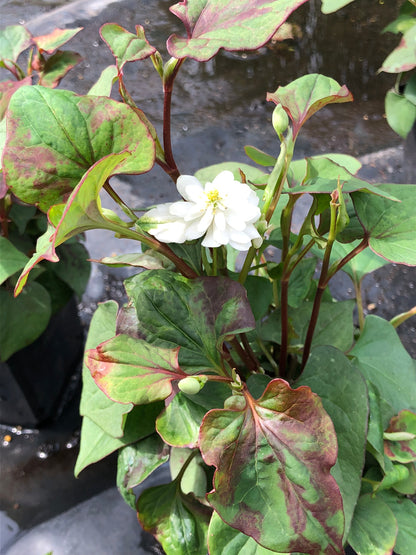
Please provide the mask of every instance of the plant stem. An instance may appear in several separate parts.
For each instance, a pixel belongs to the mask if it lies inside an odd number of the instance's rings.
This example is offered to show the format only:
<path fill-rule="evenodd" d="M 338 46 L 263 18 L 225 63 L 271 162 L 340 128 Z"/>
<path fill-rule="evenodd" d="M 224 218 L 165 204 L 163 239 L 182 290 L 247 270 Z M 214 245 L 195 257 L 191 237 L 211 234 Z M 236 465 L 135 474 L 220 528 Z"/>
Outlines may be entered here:
<path fill-rule="evenodd" d="M 281 346 L 279 364 L 280 376 L 285 378 L 286 374 L 286 367 L 288 344 L 288 288 L 290 275 L 281 279 L 281 304 L 280 308 L 281 312 Z"/>
<path fill-rule="evenodd" d="M 416 306 L 415 306 L 408 311 L 397 315 L 389 321 L 396 328 L 403 323 L 409 318 L 416 315 Z"/>
<path fill-rule="evenodd" d="M 138 219 L 136 215 L 134 213 L 125 203 L 112 187 L 109 182 L 108 180 L 107 180 L 103 187 L 110 196 L 121 208 L 126 215 L 134 222 Z"/>
<path fill-rule="evenodd" d="M 249 356 L 255 367 L 255 371 L 258 371 L 260 364 L 250 345 L 246 335 L 245 333 L 240 333 L 239 336 L 243 344 L 245 350 Z"/>
<path fill-rule="evenodd" d="M 279 367 L 278 365 L 265 345 L 261 338 L 257 336 L 256 341 L 262 351 L 266 357 L 268 361 L 272 367 L 277 377 L 279 376 Z"/>
<path fill-rule="evenodd" d="M 182 479 L 188 467 L 194 458 L 199 452 L 199 451 L 200 450 L 196 449 L 191 452 L 191 453 L 185 462 L 175 479 L 175 480 L 178 484 L 179 488 Z"/>
<path fill-rule="evenodd" d="M 239 276 L 239 283 L 243 285 L 245 282 L 247 278 L 248 274 L 250 270 L 251 264 L 254 258 L 256 253 L 256 250 L 252 245 L 247 253 L 243 266 Z"/>
<path fill-rule="evenodd" d="M 324 291 L 327 285 L 328 268 L 329 268 L 331 250 L 336 237 L 336 231 L 337 209 L 338 205 L 335 200 L 331 200 L 330 207 L 331 213 L 330 228 L 327 241 L 317 290 L 315 296 L 310 320 L 304 346 L 301 369 L 303 370 L 309 357 L 313 336 L 318 318 L 321 301 Z"/>
<path fill-rule="evenodd" d="M 176 64 L 163 81 L 164 100 L 163 113 L 163 143 L 166 162 L 170 169 L 172 178 L 176 181 L 180 174 L 173 156 L 171 137 L 171 104 L 174 80 L 184 60 L 185 59 L 176 60 Z"/>
<path fill-rule="evenodd" d="M 230 342 L 233 347 L 244 364 L 245 364 L 249 371 L 254 372 L 256 371 L 258 367 L 258 363 L 253 363 L 253 361 L 250 356 L 246 351 L 240 344 L 237 338 L 235 336 Z"/>
<path fill-rule="evenodd" d="M 356 300 L 357 304 L 358 316 L 360 331 L 362 331 L 364 326 L 364 316 L 363 303 L 361 285 L 361 280 L 357 281 L 353 280 L 355 292 Z"/>
<path fill-rule="evenodd" d="M 340 261 L 339 261 L 337 265 L 329 271 L 326 279 L 325 286 L 326 287 L 331 278 L 346 264 L 366 248 L 368 247 L 368 235 L 365 235 L 359 245 L 358 245 Z"/>

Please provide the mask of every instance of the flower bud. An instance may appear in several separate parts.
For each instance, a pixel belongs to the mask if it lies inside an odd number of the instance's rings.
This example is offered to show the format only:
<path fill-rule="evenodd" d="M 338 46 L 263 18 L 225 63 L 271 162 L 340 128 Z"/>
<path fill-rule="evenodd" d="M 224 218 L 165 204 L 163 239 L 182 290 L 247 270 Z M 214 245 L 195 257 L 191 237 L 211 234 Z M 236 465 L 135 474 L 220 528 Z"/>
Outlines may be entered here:
<path fill-rule="evenodd" d="M 289 117 L 284 109 L 281 104 L 277 104 L 273 112 L 272 119 L 272 124 L 275 130 L 279 137 L 286 131 L 289 125 Z"/>
<path fill-rule="evenodd" d="M 184 378 L 178 382 L 178 388 L 184 393 L 190 395 L 194 395 L 198 393 L 204 386 L 207 380 L 207 376 L 190 376 L 185 378 Z"/>

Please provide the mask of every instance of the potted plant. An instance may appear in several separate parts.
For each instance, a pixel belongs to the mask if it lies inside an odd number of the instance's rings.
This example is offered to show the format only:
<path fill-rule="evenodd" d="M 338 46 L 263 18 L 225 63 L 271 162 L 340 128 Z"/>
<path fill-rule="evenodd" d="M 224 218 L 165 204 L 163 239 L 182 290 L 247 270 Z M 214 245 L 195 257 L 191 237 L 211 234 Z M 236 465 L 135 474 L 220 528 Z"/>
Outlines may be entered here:
<path fill-rule="evenodd" d="M 71 375 L 79 363 L 83 345 L 83 331 L 78 317 L 75 296 L 81 297 L 89 277 L 89 265 L 85 248 L 77 238 L 62 246 L 59 264 L 41 264 L 22 297 L 14 298 L 13 290 L 20 272 L 36 249 L 36 241 L 47 228 L 47 216 L 37 208 L 36 201 L 27 203 L 19 200 L 5 184 L 0 173 L 0 304 L 2 308 L 0 322 L 0 354 L 1 412 L 0 421 L 4 424 L 35 426 L 53 414 Z M 12 73 L 12 79 L 0 82 L 0 142 L 5 140 L 6 121 L 4 116 L 12 95 L 21 87 L 35 82 L 54 89 L 65 74 L 82 58 L 76 53 L 57 50 L 81 29 L 56 30 L 50 35 L 34 37 L 22 26 L 10 26 L 0 32 L 0 66 Z M 17 62 L 23 52 L 28 53 L 26 74 Z"/>
<path fill-rule="evenodd" d="M 23 86 L 12 96 L 7 115 L 7 138 L 2 160 L 6 182 L 18 199 L 36 201 L 48 214 L 49 226 L 16 283 L 15 293 L 19 295 L 39 261 L 57 261 L 57 248 L 78 233 L 91 229 L 109 229 L 121 238 L 137 239 L 137 251 L 127 255 L 102 258 L 101 263 L 145 268 L 125 281 L 128 303 L 120 307 L 112 300 L 98 306 L 87 339 L 83 377 L 81 446 L 75 473 L 118 449 L 117 484 L 125 500 L 136 510 L 141 525 L 158 539 L 167 554 L 303 553 L 340 555 L 348 544 L 359 553 L 411 553 L 415 543 L 408 520 L 415 521 L 415 506 L 407 496 L 415 494 L 416 391 L 415 364 L 398 339 L 395 327 L 415 313 L 415 307 L 390 322 L 375 316 L 365 316 L 360 293 L 363 276 L 388 262 L 416 266 L 415 185 L 371 184 L 356 176 L 361 164 L 351 156 L 333 153 L 293 161 L 294 146 L 304 123 L 325 105 L 352 101 L 351 92 L 327 76 L 310 74 L 266 94 L 275 106 L 272 123 L 277 137 L 270 154 L 248 145 L 244 151 L 255 165 L 229 162 L 203 168 L 191 177 L 177 168 L 171 142 L 170 106 L 175 79 L 187 57 L 206 62 L 220 50 L 258 50 L 304 0 L 275 0 L 266 8 L 263 1 L 202 2 L 187 0 L 169 8 L 185 24 L 185 36 L 171 35 L 166 44 L 171 57 L 165 64 L 159 52 L 147 42 L 142 26 L 133 33 L 112 22 L 102 26 L 101 35 L 117 61 L 104 71 L 92 95 L 78 96 L 69 91 Z M 156 162 L 175 182 L 179 200 L 138 212 L 125 204 L 111 184 L 112 175 L 148 172 Z M 122 75 L 126 64 L 150 57 L 162 81 L 164 96 L 163 141 L 127 89 Z M 352 278 L 357 301 L 335 301 L 327 288 L 330 279 L 342 269 Z M 136 501 L 133 488 L 168 460 L 173 481 L 144 491 Z M 310 195 L 310 206 L 298 233 L 291 228 L 294 207 L 303 195 Z M 125 212 L 124 220 L 101 205 L 100 192 L 107 192 Z M 41 151 L 41 168 L 54 168 L 54 178 L 46 180 L 32 169 Z M 118 82 L 121 102 L 109 98 L 114 81 Z M 358 326 L 354 325 L 354 308 L 358 309 Z M 280 260 L 267 254 L 280 252 Z"/>

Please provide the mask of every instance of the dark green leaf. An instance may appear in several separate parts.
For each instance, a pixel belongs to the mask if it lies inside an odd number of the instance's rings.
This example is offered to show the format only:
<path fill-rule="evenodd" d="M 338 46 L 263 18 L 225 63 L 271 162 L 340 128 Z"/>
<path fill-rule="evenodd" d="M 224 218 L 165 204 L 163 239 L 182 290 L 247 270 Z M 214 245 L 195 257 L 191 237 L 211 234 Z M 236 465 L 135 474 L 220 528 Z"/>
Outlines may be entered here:
<path fill-rule="evenodd" d="M 152 168 L 154 160 L 154 143 L 147 129 L 131 107 L 104 97 L 78 96 L 68 91 L 50 89 L 38 86 L 19 88 L 12 97 L 9 106 L 8 142 L 4 151 L 3 164 L 6 183 L 18 197 L 30 204 L 37 204 L 44 212 L 52 205 L 63 201 L 76 186 L 84 174 L 95 162 L 112 153 L 131 152 L 131 156 L 120 162 L 117 168 L 113 168 L 113 173 L 143 173 Z"/>
<path fill-rule="evenodd" d="M 59 50 L 47 60 L 42 70 L 39 74 L 39 85 L 51 88 L 55 88 L 66 74 L 74 67 L 82 61 L 82 56 L 75 52 Z"/>
<path fill-rule="evenodd" d="M 396 543 L 394 547 L 394 552 L 400 555 L 414 555 L 416 552 L 416 528 L 415 524 L 416 520 L 416 504 L 409 499 L 404 498 L 389 491 L 380 492 L 380 497 L 389 507 L 397 520 L 398 528 Z"/>
<path fill-rule="evenodd" d="M 358 366 L 363 375 L 377 388 L 382 398 L 390 404 L 394 412 L 389 415 L 390 418 L 404 408 L 416 411 L 416 374 L 413 361 L 403 346 L 393 326 L 387 320 L 371 315 L 366 317 L 363 331 L 356 344 L 349 354 L 356 358 Z"/>
<path fill-rule="evenodd" d="M 59 264 L 47 263 L 48 269 L 53 272 L 64 282 L 81 298 L 87 285 L 90 274 L 91 266 L 87 260 L 88 253 L 84 245 L 74 240 L 75 241 L 62 244 L 57 250 L 59 257 Z"/>
<path fill-rule="evenodd" d="M 139 498 L 137 504 L 138 518 L 144 529 L 154 535 L 168 555 L 206 555 L 207 531 L 211 512 L 206 506 L 201 504 L 190 494 L 186 495 L 181 492 L 178 482 L 174 482 L 150 488 L 144 491 Z"/>
<path fill-rule="evenodd" d="M 125 282 L 127 293 L 134 303 L 143 332 L 149 342 L 165 347 L 181 346 L 180 355 L 181 364 L 185 366 L 198 366 L 206 368 L 221 368 L 220 351 L 225 338 L 255 328 L 255 321 L 248 302 L 245 290 L 240 284 L 224 277 L 203 277 L 190 280 L 182 276 L 161 270 L 151 270 L 133 277 Z"/>
<path fill-rule="evenodd" d="M 336 461 L 336 438 L 332 422 L 324 410 L 318 396 L 305 386 L 292 390 L 284 380 L 276 379 L 270 382 L 260 399 L 255 401 L 248 392 L 241 396 L 233 396 L 227 401 L 225 409 L 209 411 L 202 422 L 200 437 L 200 449 L 205 462 L 216 467 L 214 478 L 214 491 L 208 495 L 208 500 L 224 521 L 249 536 L 268 549 L 287 552 L 319 550 L 323 554 L 341 553 L 342 536 L 344 527 L 341 496 L 330 470 Z"/>
<path fill-rule="evenodd" d="M 322 398 L 323 406 L 330 416 L 335 428 L 338 444 L 338 456 L 336 465 L 332 468 L 332 474 L 336 480 L 342 494 L 345 519 L 344 540 L 348 533 L 356 504 L 359 496 L 361 484 L 361 477 L 364 465 L 368 412 L 367 388 L 364 380 L 357 368 L 350 362 L 344 354 L 332 347 L 318 347 L 313 349 L 303 372 L 296 385 L 307 385 Z"/>
<path fill-rule="evenodd" d="M 126 503 L 134 509 L 136 508 L 136 497 L 131 489 L 143 482 L 150 474 L 160 466 L 169 460 L 169 449 L 163 442 L 158 435 L 155 433 L 137 442 L 124 447 L 119 450 L 117 465 L 117 486 Z"/>
<path fill-rule="evenodd" d="M 337 82 L 332 79 L 322 75 L 316 74 L 310 74 L 299 78 L 284 87 L 280 87 L 273 93 L 268 93 L 267 100 L 271 100 L 276 104 L 281 104 L 288 114 L 292 121 L 293 127 L 293 135 L 296 136 L 302 126 L 312 115 L 325 106 L 332 103 L 344 103 L 352 100 L 352 95 L 345 85 L 341 87 Z"/>
<path fill-rule="evenodd" d="M 276 162 L 276 158 L 268 154 L 253 146 L 248 145 L 244 147 L 244 149 L 247 156 L 256 163 L 262 166 L 269 166 L 273 167 Z"/>
<path fill-rule="evenodd" d="M 397 529 L 397 522 L 392 512 L 386 503 L 381 499 L 367 494 L 360 497 L 355 512 L 348 538 L 348 542 L 355 551 L 361 555 L 387 555 L 391 554 L 396 541 Z"/>
<path fill-rule="evenodd" d="M 255 320 L 257 321 L 265 315 L 271 303 L 273 292 L 273 286 L 269 279 L 258 276 L 249 275 L 246 280 L 244 285 L 247 291 L 248 298 Z"/>
<path fill-rule="evenodd" d="M 0 284 L 2 284 L 5 280 L 24 267 L 28 259 L 28 257 L 15 247 L 6 237 L 0 236 Z"/>
<path fill-rule="evenodd" d="M 170 11 L 182 20 L 188 37 L 184 38 L 172 34 L 167 41 L 167 47 L 170 55 L 176 58 L 190 57 L 200 61 L 206 61 L 213 57 L 221 47 L 230 51 L 241 50 L 256 50 L 268 41 L 294 10 L 307 0 L 272 0 L 266 4 L 261 0 L 230 0 L 225 3 L 221 0 L 189 0 L 185 2 L 181 2 L 171 7 Z"/>
<path fill-rule="evenodd" d="M 51 303 L 49 294 L 40 284 L 33 282 L 28 284 L 26 289 L 20 297 L 14 298 L 12 290 L 0 286 L 0 305 L 1 309 L 0 328 L 0 361 L 5 361 L 14 353 L 30 344 L 41 335 L 48 325 L 51 314 Z"/>

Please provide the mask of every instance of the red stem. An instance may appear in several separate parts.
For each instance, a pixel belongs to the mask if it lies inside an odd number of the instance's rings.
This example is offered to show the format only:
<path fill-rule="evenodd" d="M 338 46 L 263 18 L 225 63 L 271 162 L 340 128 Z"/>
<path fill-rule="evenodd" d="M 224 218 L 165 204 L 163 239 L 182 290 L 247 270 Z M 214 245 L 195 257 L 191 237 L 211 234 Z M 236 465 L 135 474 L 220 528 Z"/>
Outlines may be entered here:
<path fill-rule="evenodd" d="M 170 170 L 169 175 L 176 176 L 175 183 L 180 174 L 175 162 L 172 149 L 171 136 L 171 103 L 174 80 L 184 60 L 184 59 L 178 61 L 176 66 L 169 77 L 164 83 L 164 96 L 163 119 L 163 143 L 166 162 Z"/>

